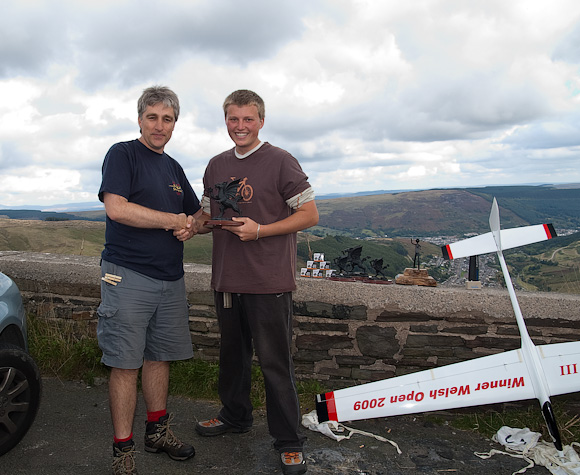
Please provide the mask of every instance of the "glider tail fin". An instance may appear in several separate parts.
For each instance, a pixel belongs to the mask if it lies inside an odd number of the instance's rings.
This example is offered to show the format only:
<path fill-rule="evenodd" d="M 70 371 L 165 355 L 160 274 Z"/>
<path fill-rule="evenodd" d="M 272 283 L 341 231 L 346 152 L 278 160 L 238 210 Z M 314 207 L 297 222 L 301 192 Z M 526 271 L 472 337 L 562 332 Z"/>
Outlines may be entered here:
<path fill-rule="evenodd" d="M 499 210 L 497 202 L 495 196 L 492 203 L 492 207 L 489 219 L 489 223 L 492 234 L 497 247 L 497 251 L 500 252 L 502 251 L 501 237 L 500 230 L 500 225 Z"/>

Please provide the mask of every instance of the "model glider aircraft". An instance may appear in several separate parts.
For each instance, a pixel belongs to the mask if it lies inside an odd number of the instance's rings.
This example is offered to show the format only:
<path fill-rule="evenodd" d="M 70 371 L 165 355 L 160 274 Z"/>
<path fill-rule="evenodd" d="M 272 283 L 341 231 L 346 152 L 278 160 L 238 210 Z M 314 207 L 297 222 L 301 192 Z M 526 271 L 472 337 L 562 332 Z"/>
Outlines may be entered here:
<path fill-rule="evenodd" d="M 330 420 L 339 422 L 481 405 L 529 399 L 538 399 L 550 434 L 557 450 L 562 454 L 562 444 L 549 396 L 580 391 L 580 342 L 563 343 L 535 346 L 528 333 L 503 255 L 502 250 L 554 238 L 556 234 L 551 224 L 529 226 L 500 230 L 499 212 L 497 203 L 494 197 L 489 221 L 491 232 L 444 246 L 443 253 L 446 258 L 452 259 L 496 252 L 502 269 L 521 338 L 521 348 L 450 365 L 317 395 L 316 406 L 318 420 L 322 422 Z"/>

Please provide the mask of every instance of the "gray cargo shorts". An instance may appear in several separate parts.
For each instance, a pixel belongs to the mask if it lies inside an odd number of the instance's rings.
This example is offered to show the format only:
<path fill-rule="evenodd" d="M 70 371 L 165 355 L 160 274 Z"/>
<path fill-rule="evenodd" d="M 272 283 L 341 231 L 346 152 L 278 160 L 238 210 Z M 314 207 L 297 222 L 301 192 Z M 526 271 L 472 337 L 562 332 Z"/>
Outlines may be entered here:
<path fill-rule="evenodd" d="M 99 345 L 103 353 L 101 360 L 107 366 L 125 369 L 136 369 L 141 367 L 144 359 L 151 361 L 173 361 L 187 359 L 193 357 L 193 351 L 188 322 L 188 310 L 184 279 L 173 281 L 157 280 L 126 268 L 103 260 L 101 264 L 101 275 L 108 273 L 119 277 L 117 285 L 101 281 L 101 303 L 97 310 L 98 318 L 97 336 Z"/>

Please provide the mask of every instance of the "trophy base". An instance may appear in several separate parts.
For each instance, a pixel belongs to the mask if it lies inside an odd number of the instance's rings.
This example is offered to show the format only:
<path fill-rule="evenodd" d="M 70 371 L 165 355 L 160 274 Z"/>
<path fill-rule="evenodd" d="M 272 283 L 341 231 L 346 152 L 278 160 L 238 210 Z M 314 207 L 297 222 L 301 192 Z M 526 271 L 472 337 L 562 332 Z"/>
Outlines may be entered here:
<path fill-rule="evenodd" d="M 400 274 L 396 277 L 395 282 L 396 284 L 409 285 L 430 286 L 434 287 L 437 286 L 437 283 L 433 277 L 428 275 L 428 271 L 424 269 L 407 268 L 404 270 L 404 274 Z"/>
<path fill-rule="evenodd" d="M 240 226 L 244 224 L 242 221 L 235 221 L 227 219 L 222 219 L 220 220 L 214 219 L 210 220 L 208 220 L 203 223 L 205 227 L 221 229 L 223 227 L 235 227 Z"/>

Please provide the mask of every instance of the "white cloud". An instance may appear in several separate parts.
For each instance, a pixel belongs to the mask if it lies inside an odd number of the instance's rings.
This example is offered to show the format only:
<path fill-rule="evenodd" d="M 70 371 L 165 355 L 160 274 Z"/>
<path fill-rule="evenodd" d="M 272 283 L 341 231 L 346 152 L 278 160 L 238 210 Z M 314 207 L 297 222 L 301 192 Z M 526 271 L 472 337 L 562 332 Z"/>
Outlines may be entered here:
<path fill-rule="evenodd" d="M 201 175 L 209 158 L 232 145 L 225 130 L 221 105 L 225 96 L 238 87 L 256 90 L 266 101 L 266 122 L 261 137 L 296 154 L 318 194 L 377 189 L 401 189 L 537 182 L 580 181 L 577 163 L 580 132 L 580 57 L 577 46 L 580 35 L 580 4 L 575 0 L 538 1 L 534 0 L 419 0 L 411 2 L 380 2 L 369 0 L 302 0 L 284 3 L 259 0 L 241 7 L 231 0 L 112 1 L 27 0 L 3 5 L 4 26 L 0 32 L 0 205 L 43 204 L 95 200 L 103 157 L 113 143 L 138 137 L 136 102 L 143 88 L 155 83 L 171 86 L 179 95 L 183 110 L 166 151 L 181 162 L 197 192 L 201 192 Z"/>

